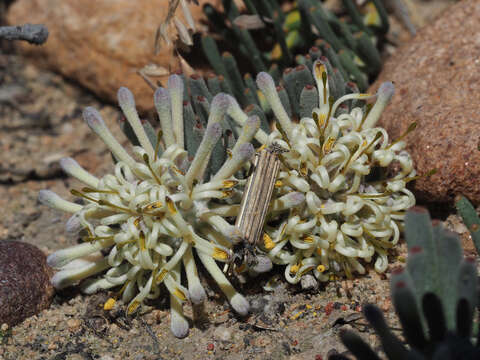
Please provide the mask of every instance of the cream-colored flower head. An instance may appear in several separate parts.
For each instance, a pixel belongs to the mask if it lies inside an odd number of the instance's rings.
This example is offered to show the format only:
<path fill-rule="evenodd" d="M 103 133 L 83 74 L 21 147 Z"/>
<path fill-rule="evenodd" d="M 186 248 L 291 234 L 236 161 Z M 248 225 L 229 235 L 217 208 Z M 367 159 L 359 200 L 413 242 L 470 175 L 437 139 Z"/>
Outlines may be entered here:
<path fill-rule="evenodd" d="M 282 164 L 265 229 L 262 247 L 274 264 L 285 265 L 285 277 L 291 283 L 298 283 L 304 274 L 313 274 L 317 280 L 324 281 L 341 273 L 351 278 L 353 272 L 364 274 L 364 263 L 374 262 L 375 271 L 384 272 L 388 265 L 387 251 L 398 242 L 401 226 L 406 210 L 415 204 L 415 197 L 406 187 L 406 183 L 415 178 L 411 157 L 404 149 L 406 145 L 401 139 L 390 143 L 386 130 L 375 125 L 394 92 L 394 85 L 389 82 L 382 84 L 376 95 L 358 94 L 349 94 L 335 100 L 331 97 L 326 63 L 318 60 L 313 64 L 313 75 L 317 87 L 308 86 L 309 95 L 314 94 L 315 104 L 310 116 L 303 117 L 297 123 L 289 117 L 272 77 L 266 73 L 257 74 L 257 84 L 276 117 L 276 130 L 269 134 L 259 131 L 256 138 L 266 145 L 276 143 L 288 151 L 279 156 Z M 377 97 L 373 106 L 367 106 L 365 111 L 359 106 L 347 112 L 342 104 L 354 100 L 366 100 Z M 289 203 L 288 210 L 280 210 L 283 198 Z"/>
<path fill-rule="evenodd" d="M 190 141 L 184 134 L 184 111 L 192 110 L 189 104 L 183 104 L 183 82 L 180 76 L 172 75 L 168 82 L 168 89 L 158 88 L 154 97 L 164 137 L 152 135 L 151 127 L 141 122 L 137 113 L 133 96 L 127 88 L 118 90 L 118 102 L 140 146 L 133 146 L 133 155 L 129 154 L 112 135 L 97 110 L 89 107 L 82 114 L 89 127 L 104 141 L 116 160 L 113 173 L 97 179 L 71 158 L 62 159 L 61 165 L 65 172 L 84 183 L 85 187 L 71 193 L 83 199 L 84 205 L 64 200 L 50 190 L 42 190 L 39 195 L 40 201 L 54 208 L 73 213 L 67 224 L 68 232 L 81 232 L 83 242 L 75 246 L 57 251 L 48 257 L 48 263 L 59 270 L 51 280 L 56 288 L 63 288 L 87 278 L 81 285 L 84 292 L 92 293 L 100 289 L 120 288 L 115 294 L 128 304 L 127 313 L 133 313 L 144 300 L 159 297 L 164 284 L 170 294 L 172 331 L 178 337 L 186 336 L 189 322 L 183 317 L 182 303 L 189 300 L 194 303 L 201 303 L 206 296 L 197 274 L 194 252 L 225 294 L 235 311 L 242 315 L 248 314 L 249 305 L 246 299 L 234 289 L 216 262 L 229 262 L 232 256 L 232 245 L 240 240 L 238 230 L 222 216 L 213 211 L 216 206 L 229 213 L 239 206 L 243 180 L 234 177 L 255 153 L 251 141 L 259 126 L 259 117 L 245 118 L 244 124 L 239 130 L 239 136 L 227 159 L 217 172 L 204 181 L 206 170 L 213 150 L 221 136 L 225 116 L 231 105 L 231 97 L 220 93 L 211 100 L 208 121 L 203 138 L 196 146 L 195 156 L 189 159 L 185 144 Z M 181 275 L 182 265 L 188 281 L 182 282 Z"/>

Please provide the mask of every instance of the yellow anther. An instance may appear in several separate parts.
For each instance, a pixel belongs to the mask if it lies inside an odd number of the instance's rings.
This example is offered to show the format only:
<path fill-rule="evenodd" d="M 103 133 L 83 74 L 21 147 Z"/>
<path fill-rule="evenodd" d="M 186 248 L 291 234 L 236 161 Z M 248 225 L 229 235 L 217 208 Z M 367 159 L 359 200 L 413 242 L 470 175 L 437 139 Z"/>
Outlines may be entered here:
<path fill-rule="evenodd" d="M 226 150 L 228 157 L 228 158 L 232 158 L 232 151 L 229 149 Z"/>
<path fill-rule="evenodd" d="M 234 180 L 226 180 L 224 181 L 223 182 L 223 187 L 226 188 L 231 188 L 237 185 L 238 183 L 238 181 Z"/>
<path fill-rule="evenodd" d="M 274 248 L 275 246 L 275 244 L 271 238 L 267 233 L 264 233 L 263 238 L 264 245 L 266 250 L 270 250 Z"/>
<path fill-rule="evenodd" d="M 133 223 L 135 227 L 137 227 L 138 229 L 141 219 L 141 217 L 139 217 L 135 219 Z"/>
<path fill-rule="evenodd" d="M 299 268 L 299 266 L 297 265 L 293 265 L 292 267 L 291 265 L 290 271 L 291 273 L 296 274 L 298 272 Z"/>
<path fill-rule="evenodd" d="M 335 138 L 328 138 L 328 139 L 325 143 L 323 147 L 323 150 L 324 154 L 328 154 L 331 151 L 336 140 Z"/>
<path fill-rule="evenodd" d="M 178 288 L 177 287 L 173 293 L 174 297 L 175 296 L 182 301 L 186 301 L 187 300 L 187 296 L 185 294 L 181 289 Z"/>
<path fill-rule="evenodd" d="M 106 311 L 112 310 L 116 302 L 117 301 L 113 298 L 109 298 L 104 304 L 103 309 Z"/>
<path fill-rule="evenodd" d="M 276 181 L 274 186 L 276 187 L 280 187 L 283 186 L 283 182 L 280 180 L 278 180 Z"/>
<path fill-rule="evenodd" d="M 168 209 L 171 212 L 169 213 L 176 214 L 177 212 L 177 210 L 174 203 L 171 199 L 170 197 L 165 197 Z"/>
<path fill-rule="evenodd" d="M 316 251 L 317 255 L 322 256 L 323 250 L 321 248 L 317 248 Z"/>
<path fill-rule="evenodd" d="M 315 76 L 318 79 L 322 79 L 323 77 L 323 73 L 326 73 L 326 69 L 325 65 L 324 65 L 319 62 L 317 62 L 314 70 Z"/>
<path fill-rule="evenodd" d="M 323 128 L 324 125 L 326 121 L 327 115 L 325 114 L 319 114 L 317 117 L 317 126 L 320 128 L 318 129 Z"/>
<path fill-rule="evenodd" d="M 317 269 L 317 271 L 321 273 L 325 272 L 326 268 L 324 265 L 320 264 L 321 265 L 318 265 L 316 269 Z"/>
<path fill-rule="evenodd" d="M 156 201 L 144 207 L 144 210 L 148 211 L 157 209 L 162 207 L 163 205 L 160 201 Z"/>
<path fill-rule="evenodd" d="M 308 243 L 312 243 L 314 242 L 314 238 L 312 236 L 308 236 L 304 238 L 303 241 Z"/>
<path fill-rule="evenodd" d="M 362 93 L 364 94 L 358 94 L 358 97 L 359 99 L 371 97 L 373 95 L 366 93 Z"/>
<path fill-rule="evenodd" d="M 127 314 L 131 314 L 137 309 L 140 304 L 141 303 L 136 300 L 135 300 L 128 306 L 127 310 Z"/>
<path fill-rule="evenodd" d="M 231 190 L 227 190 L 229 191 L 223 191 L 221 197 L 221 199 L 227 198 L 232 196 L 233 195 L 233 191 Z"/>
<path fill-rule="evenodd" d="M 313 307 L 311 305 L 307 304 L 306 307 L 308 310 L 312 309 Z"/>
<path fill-rule="evenodd" d="M 302 163 L 300 167 L 300 172 L 302 176 L 307 176 L 308 172 L 307 164 L 306 163 Z"/>
<path fill-rule="evenodd" d="M 162 269 L 156 278 L 156 282 L 158 283 L 162 282 L 168 273 L 168 270 L 164 269 Z"/>
<path fill-rule="evenodd" d="M 140 250 L 142 251 L 146 250 L 145 239 L 145 235 L 143 231 L 140 231 L 139 238 L 139 242 Z"/>
<path fill-rule="evenodd" d="M 229 257 L 229 255 L 225 250 L 215 247 L 213 251 L 212 256 L 215 259 L 220 260 L 224 260 L 224 261 L 228 259 Z"/>

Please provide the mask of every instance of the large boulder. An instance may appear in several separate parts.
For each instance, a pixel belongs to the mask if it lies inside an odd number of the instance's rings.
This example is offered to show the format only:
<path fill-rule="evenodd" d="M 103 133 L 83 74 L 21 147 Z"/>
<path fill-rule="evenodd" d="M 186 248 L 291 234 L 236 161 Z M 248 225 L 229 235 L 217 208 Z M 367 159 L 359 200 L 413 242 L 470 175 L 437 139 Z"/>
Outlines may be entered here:
<path fill-rule="evenodd" d="M 413 40 L 398 49 L 385 65 L 379 78 L 369 91 L 373 93 L 383 81 L 393 81 L 397 89 L 389 107 L 383 112 L 381 123 L 393 139 L 398 138 L 413 121 L 417 122 L 417 129 L 407 136 L 408 149 L 412 155 L 419 174 L 425 174 L 435 167 L 438 171 L 434 176 L 419 178 L 414 185 L 414 189 L 419 199 L 431 202 L 451 202 L 456 194 L 464 194 L 476 204 L 480 204 L 480 68 L 480 0 L 463 0 L 447 9 L 436 21 L 420 30 Z"/>

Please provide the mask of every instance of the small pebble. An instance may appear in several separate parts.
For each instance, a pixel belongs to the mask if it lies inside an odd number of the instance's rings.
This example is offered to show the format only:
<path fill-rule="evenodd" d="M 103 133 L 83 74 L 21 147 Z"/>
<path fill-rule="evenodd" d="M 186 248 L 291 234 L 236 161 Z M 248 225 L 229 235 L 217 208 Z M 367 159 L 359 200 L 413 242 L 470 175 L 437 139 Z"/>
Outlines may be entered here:
<path fill-rule="evenodd" d="M 67 325 L 70 330 L 73 331 L 77 330 L 81 325 L 82 321 L 79 319 L 70 319 L 67 321 Z"/>
<path fill-rule="evenodd" d="M 215 339 L 217 339 L 223 341 L 231 341 L 233 336 L 233 334 L 231 330 L 223 326 L 218 326 L 214 331 L 213 335 Z"/>
<path fill-rule="evenodd" d="M 5 332 L 6 331 L 7 331 L 9 327 L 8 324 L 4 323 L 1 325 L 1 330 Z"/>

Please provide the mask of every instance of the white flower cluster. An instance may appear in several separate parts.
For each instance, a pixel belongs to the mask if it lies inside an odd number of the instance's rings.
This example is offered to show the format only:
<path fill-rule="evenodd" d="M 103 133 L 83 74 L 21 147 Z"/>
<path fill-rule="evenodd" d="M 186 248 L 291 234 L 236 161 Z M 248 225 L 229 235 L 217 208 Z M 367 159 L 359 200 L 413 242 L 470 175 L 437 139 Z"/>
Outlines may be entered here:
<path fill-rule="evenodd" d="M 85 187 L 80 190 L 72 190 L 72 194 L 85 199 L 85 206 L 64 200 L 50 190 L 42 190 L 39 195 L 40 201 L 54 208 L 73 213 L 67 224 L 67 232 L 84 232 L 83 242 L 75 246 L 57 251 L 48 257 L 48 263 L 59 270 L 51 280 L 56 288 L 63 288 L 99 273 L 103 275 L 84 281 L 81 286 L 85 293 L 121 286 L 116 296 L 129 303 L 126 313 L 133 313 L 144 300 L 158 297 L 163 283 L 170 294 L 171 308 L 171 328 L 176 337 L 184 337 L 188 332 L 188 322 L 183 316 L 182 303 L 189 300 L 193 303 L 201 303 L 206 295 L 198 277 L 193 250 L 239 314 L 246 315 L 249 309 L 248 301 L 236 291 L 220 269 L 217 262 L 231 262 L 233 244 L 241 240 L 238 230 L 223 217 L 211 211 L 212 200 L 229 213 L 240 205 L 241 193 L 239 189 L 244 182 L 233 177 L 249 160 L 255 152 L 251 141 L 260 124 L 259 117 L 244 118 L 243 125 L 239 130 L 239 136 L 226 162 L 206 183 L 202 181 L 213 149 L 222 134 L 222 122 L 230 106 L 232 97 L 219 93 L 212 101 L 205 134 L 193 159 L 189 161 L 184 145 L 183 96 L 183 81 L 177 74 L 169 77 L 168 90 L 160 87 L 155 94 L 155 101 L 162 128 L 164 149 L 150 140 L 136 112 L 134 98 L 129 89 L 121 88 L 118 93 L 119 104 L 140 145 L 133 148 L 134 157 L 127 153 L 109 131 L 98 112 L 92 108 L 85 109 L 83 116 L 88 125 L 105 143 L 117 161 L 113 173 L 100 179 L 90 174 L 71 158 L 62 159 L 61 165 L 65 172 L 84 183 Z M 182 264 L 187 276 L 186 287 L 182 285 L 181 272 Z"/>
<path fill-rule="evenodd" d="M 289 151 L 280 156 L 283 165 L 279 175 L 273 200 L 289 194 L 296 196 L 299 204 L 285 212 L 271 212 L 266 224 L 263 247 L 274 264 L 286 265 L 285 276 L 290 283 L 298 283 L 304 274 L 313 273 L 316 279 L 324 282 L 340 272 L 351 278 L 353 272 L 363 274 L 365 269 L 360 260 L 368 262 L 375 258 L 374 266 L 376 271 L 383 272 L 388 267 L 387 251 L 399 241 L 399 230 L 407 209 L 415 204 L 415 197 L 406 187 L 406 183 L 416 178 L 410 155 L 404 149 L 406 145 L 402 138 L 390 143 L 385 129 L 375 126 L 381 114 L 394 92 L 393 83 L 383 83 L 376 96 L 376 103 L 365 112 L 359 106 L 334 117 L 343 102 L 374 97 L 366 94 L 347 94 L 334 102 L 330 95 L 326 65 L 319 60 L 313 64 L 313 74 L 317 85 L 318 101 L 311 117 L 305 117 L 296 122 L 291 120 L 282 104 L 273 80 L 267 73 L 260 73 L 257 77 L 257 84 L 274 112 L 277 130 L 273 131 L 266 140 L 259 130 L 260 139 L 267 145 L 275 142 Z"/>

